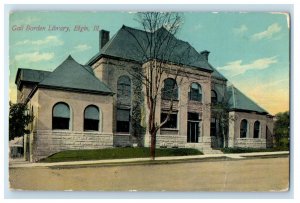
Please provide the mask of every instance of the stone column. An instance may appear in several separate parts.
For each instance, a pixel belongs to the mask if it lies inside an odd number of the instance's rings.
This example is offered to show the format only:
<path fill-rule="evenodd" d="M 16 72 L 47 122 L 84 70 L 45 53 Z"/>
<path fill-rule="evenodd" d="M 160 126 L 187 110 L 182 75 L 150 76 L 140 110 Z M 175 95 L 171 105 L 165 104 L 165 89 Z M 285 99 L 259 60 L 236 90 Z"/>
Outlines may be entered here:
<path fill-rule="evenodd" d="M 185 80 L 187 79 L 183 79 L 181 83 L 183 84 L 178 84 L 179 88 L 179 92 L 178 113 L 178 130 L 179 128 L 178 136 L 182 138 L 177 140 L 185 140 L 185 142 L 180 144 L 186 144 L 187 140 L 187 123 L 188 117 L 187 119 L 188 109 L 188 99 L 189 85 L 188 81 Z"/>
<path fill-rule="evenodd" d="M 202 88 L 202 94 L 203 100 L 202 99 L 203 104 L 202 107 L 203 115 L 202 113 L 203 128 L 202 132 L 203 132 L 202 140 L 203 144 L 206 148 L 211 148 L 211 140 L 210 133 L 211 115 L 211 105 L 210 107 L 211 99 L 211 85 L 210 81 L 207 81 L 207 83 L 201 84 Z"/>
<path fill-rule="evenodd" d="M 246 138 L 253 138 L 254 136 L 254 123 L 255 121 L 251 119 L 249 119 L 248 122 L 248 137 Z"/>
<path fill-rule="evenodd" d="M 228 136 L 228 147 L 230 148 L 234 147 L 235 131 L 235 125 L 237 121 L 235 120 L 233 121 L 229 120 L 229 124 L 227 125 L 229 125 Z M 235 113 L 233 112 L 229 112 L 229 117 L 234 117 L 235 115 Z"/>

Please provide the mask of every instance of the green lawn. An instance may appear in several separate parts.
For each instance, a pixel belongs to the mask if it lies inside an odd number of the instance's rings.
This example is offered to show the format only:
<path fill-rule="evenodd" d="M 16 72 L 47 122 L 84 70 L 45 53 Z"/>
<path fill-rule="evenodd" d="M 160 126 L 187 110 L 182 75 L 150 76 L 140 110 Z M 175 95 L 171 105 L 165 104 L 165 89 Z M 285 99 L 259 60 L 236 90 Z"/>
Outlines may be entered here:
<path fill-rule="evenodd" d="M 114 159 L 135 158 L 139 158 L 150 157 L 150 148 L 138 147 L 140 148 L 111 148 L 107 149 L 87 150 L 72 150 L 60 152 L 52 155 L 46 158 L 41 160 L 40 162 L 57 162 L 72 161 L 93 160 Z M 187 148 L 157 148 L 156 151 L 156 157 L 169 156 L 176 156 L 197 155 L 202 155 L 203 153 L 195 149 Z"/>
<path fill-rule="evenodd" d="M 220 149 L 222 152 L 226 154 L 227 153 L 243 153 L 260 152 L 267 152 L 284 151 L 289 151 L 289 148 L 285 147 L 275 148 L 259 149 L 253 148 L 241 148 L 235 147 L 237 148 L 226 148 Z"/>

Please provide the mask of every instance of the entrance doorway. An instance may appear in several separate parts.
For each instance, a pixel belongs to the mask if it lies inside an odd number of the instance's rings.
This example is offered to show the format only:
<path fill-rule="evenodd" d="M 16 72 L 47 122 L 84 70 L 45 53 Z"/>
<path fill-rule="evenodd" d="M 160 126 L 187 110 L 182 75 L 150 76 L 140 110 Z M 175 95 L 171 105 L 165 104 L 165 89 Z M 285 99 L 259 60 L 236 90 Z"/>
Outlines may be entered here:
<path fill-rule="evenodd" d="M 199 114 L 197 113 L 188 113 L 187 131 L 187 142 L 190 143 L 198 143 L 199 135 L 199 123 L 200 119 L 199 118 Z"/>

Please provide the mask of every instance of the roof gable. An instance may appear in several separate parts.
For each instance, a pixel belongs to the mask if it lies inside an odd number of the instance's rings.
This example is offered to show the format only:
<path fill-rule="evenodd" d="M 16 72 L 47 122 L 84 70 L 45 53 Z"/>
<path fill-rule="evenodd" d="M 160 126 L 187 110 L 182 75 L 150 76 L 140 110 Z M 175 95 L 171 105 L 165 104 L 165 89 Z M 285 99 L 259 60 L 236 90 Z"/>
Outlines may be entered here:
<path fill-rule="evenodd" d="M 262 108 L 252 100 L 235 87 L 232 85 L 228 87 L 227 88 L 227 92 L 229 107 L 233 110 L 238 110 L 251 111 L 259 113 L 268 114 L 268 112 L 264 109 Z"/>
<path fill-rule="evenodd" d="M 50 74 L 43 80 L 39 83 L 38 87 L 50 87 L 60 89 L 70 89 L 80 91 L 97 92 L 107 94 L 112 94 L 111 90 L 101 81 L 97 78 L 96 78 L 91 70 L 91 68 L 87 66 L 83 66 L 75 61 L 70 55 L 65 61 L 61 64 Z"/>

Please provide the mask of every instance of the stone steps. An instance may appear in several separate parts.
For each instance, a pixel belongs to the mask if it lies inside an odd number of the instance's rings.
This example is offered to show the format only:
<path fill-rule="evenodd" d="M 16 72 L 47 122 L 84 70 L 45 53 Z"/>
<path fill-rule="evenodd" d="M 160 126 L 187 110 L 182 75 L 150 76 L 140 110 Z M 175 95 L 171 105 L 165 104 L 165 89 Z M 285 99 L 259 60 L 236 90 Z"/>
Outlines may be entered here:
<path fill-rule="evenodd" d="M 202 152 L 205 154 L 223 154 L 223 152 L 219 150 L 208 148 L 204 149 L 206 148 L 202 149 Z"/>

